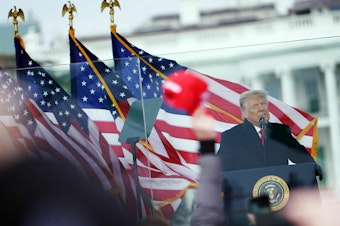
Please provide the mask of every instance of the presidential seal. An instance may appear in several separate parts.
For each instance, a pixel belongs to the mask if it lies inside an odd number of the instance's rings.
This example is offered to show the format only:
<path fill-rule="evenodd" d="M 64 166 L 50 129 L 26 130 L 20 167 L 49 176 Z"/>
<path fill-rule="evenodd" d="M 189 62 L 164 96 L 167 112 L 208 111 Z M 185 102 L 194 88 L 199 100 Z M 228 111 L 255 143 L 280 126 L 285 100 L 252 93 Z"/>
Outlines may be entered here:
<path fill-rule="evenodd" d="M 270 207 L 272 211 L 277 211 L 281 209 L 287 204 L 289 197 L 289 188 L 286 182 L 281 178 L 277 176 L 273 175 L 268 175 L 259 179 L 255 184 L 253 188 L 253 198 L 256 198 L 262 196 L 267 196 L 269 199 Z"/>

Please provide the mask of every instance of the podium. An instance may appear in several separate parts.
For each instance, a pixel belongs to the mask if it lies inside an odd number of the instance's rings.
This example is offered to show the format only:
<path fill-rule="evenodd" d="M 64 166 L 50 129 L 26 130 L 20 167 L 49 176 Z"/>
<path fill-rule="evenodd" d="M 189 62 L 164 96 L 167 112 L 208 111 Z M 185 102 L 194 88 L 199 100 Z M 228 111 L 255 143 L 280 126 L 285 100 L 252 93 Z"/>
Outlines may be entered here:
<path fill-rule="evenodd" d="M 222 188 L 224 203 L 224 209 L 228 225 L 248 225 L 247 213 L 252 212 L 257 212 L 266 213 L 273 212 L 278 213 L 283 209 L 289 201 L 291 191 L 296 188 L 317 188 L 318 186 L 315 173 L 315 163 L 301 163 L 303 164 L 277 166 L 273 167 L 256 168 L 233 171 L 226 171 L 222 172 L 223 181 L 222 184 Z M 254 205 L 254 200 L 259 200 L 264 197 L 268 203 L 264 206 Z"/>

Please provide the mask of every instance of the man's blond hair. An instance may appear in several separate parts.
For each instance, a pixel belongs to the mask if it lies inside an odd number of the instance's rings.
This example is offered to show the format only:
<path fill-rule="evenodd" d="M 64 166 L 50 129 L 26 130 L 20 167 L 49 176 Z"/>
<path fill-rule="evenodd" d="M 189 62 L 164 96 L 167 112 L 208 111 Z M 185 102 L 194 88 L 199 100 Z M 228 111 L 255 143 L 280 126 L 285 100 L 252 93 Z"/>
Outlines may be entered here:
<path fill-rule="evenodd" d="M 266 91 L 262 90 L 251 90 L 243 92 L 240 96 L 239 101 L 240 108 L 244 110 L 245 108 L 245 103 L 247 99 L 257 97 L 264 97 L 267 101 L 267 97 L 268 93 Z"/>

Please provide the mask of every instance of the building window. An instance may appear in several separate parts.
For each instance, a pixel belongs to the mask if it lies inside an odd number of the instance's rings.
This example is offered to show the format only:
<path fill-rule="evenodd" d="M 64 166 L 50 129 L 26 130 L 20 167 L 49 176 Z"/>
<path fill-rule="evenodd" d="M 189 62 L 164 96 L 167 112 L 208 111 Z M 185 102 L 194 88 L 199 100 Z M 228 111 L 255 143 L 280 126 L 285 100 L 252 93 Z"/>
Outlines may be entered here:
<path fill-rule="evenodd" d="M 320 102 L 319 95 L 318 84 L 316 80 L 314 79 L 308 79 L 310 80 L 306 80 L 305 83 L 307 93 L 308 111 L 309 112 L 313 114 L 314 113 L 318 113 L 320 109 Z"/>
<path fill-rule="evenodd" d="M 264 82 L 265 88 L 265 89 L 268 93 L 271 96 L 279 100 L 282 100 L 281 86 L 280 79 L 279 79 L 275 76 L 273 74 L 271 75 L 266 77 L 265 84 Z"/>

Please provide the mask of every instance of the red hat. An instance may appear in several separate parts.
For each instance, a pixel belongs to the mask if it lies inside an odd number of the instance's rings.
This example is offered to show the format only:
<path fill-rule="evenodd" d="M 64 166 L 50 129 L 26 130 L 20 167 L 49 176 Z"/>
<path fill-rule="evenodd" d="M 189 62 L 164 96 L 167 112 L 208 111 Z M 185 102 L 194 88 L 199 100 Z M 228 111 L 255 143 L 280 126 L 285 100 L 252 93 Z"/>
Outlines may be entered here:
<path fill-rule="evenodd" d="M 169 105 L 175 108 L 187 111 L 189 115 L 193 114 L 197 107 L 201 106 L 208 97 L 208 93 L 207 91 L 208 85 L 206 81 L 202 79 L 199 75 L 191 71 L 185 70 L 181 70 L 169 75 L 167 80 L 163 83 L 162 88 L 164 95 L 164 101 Z"/>

